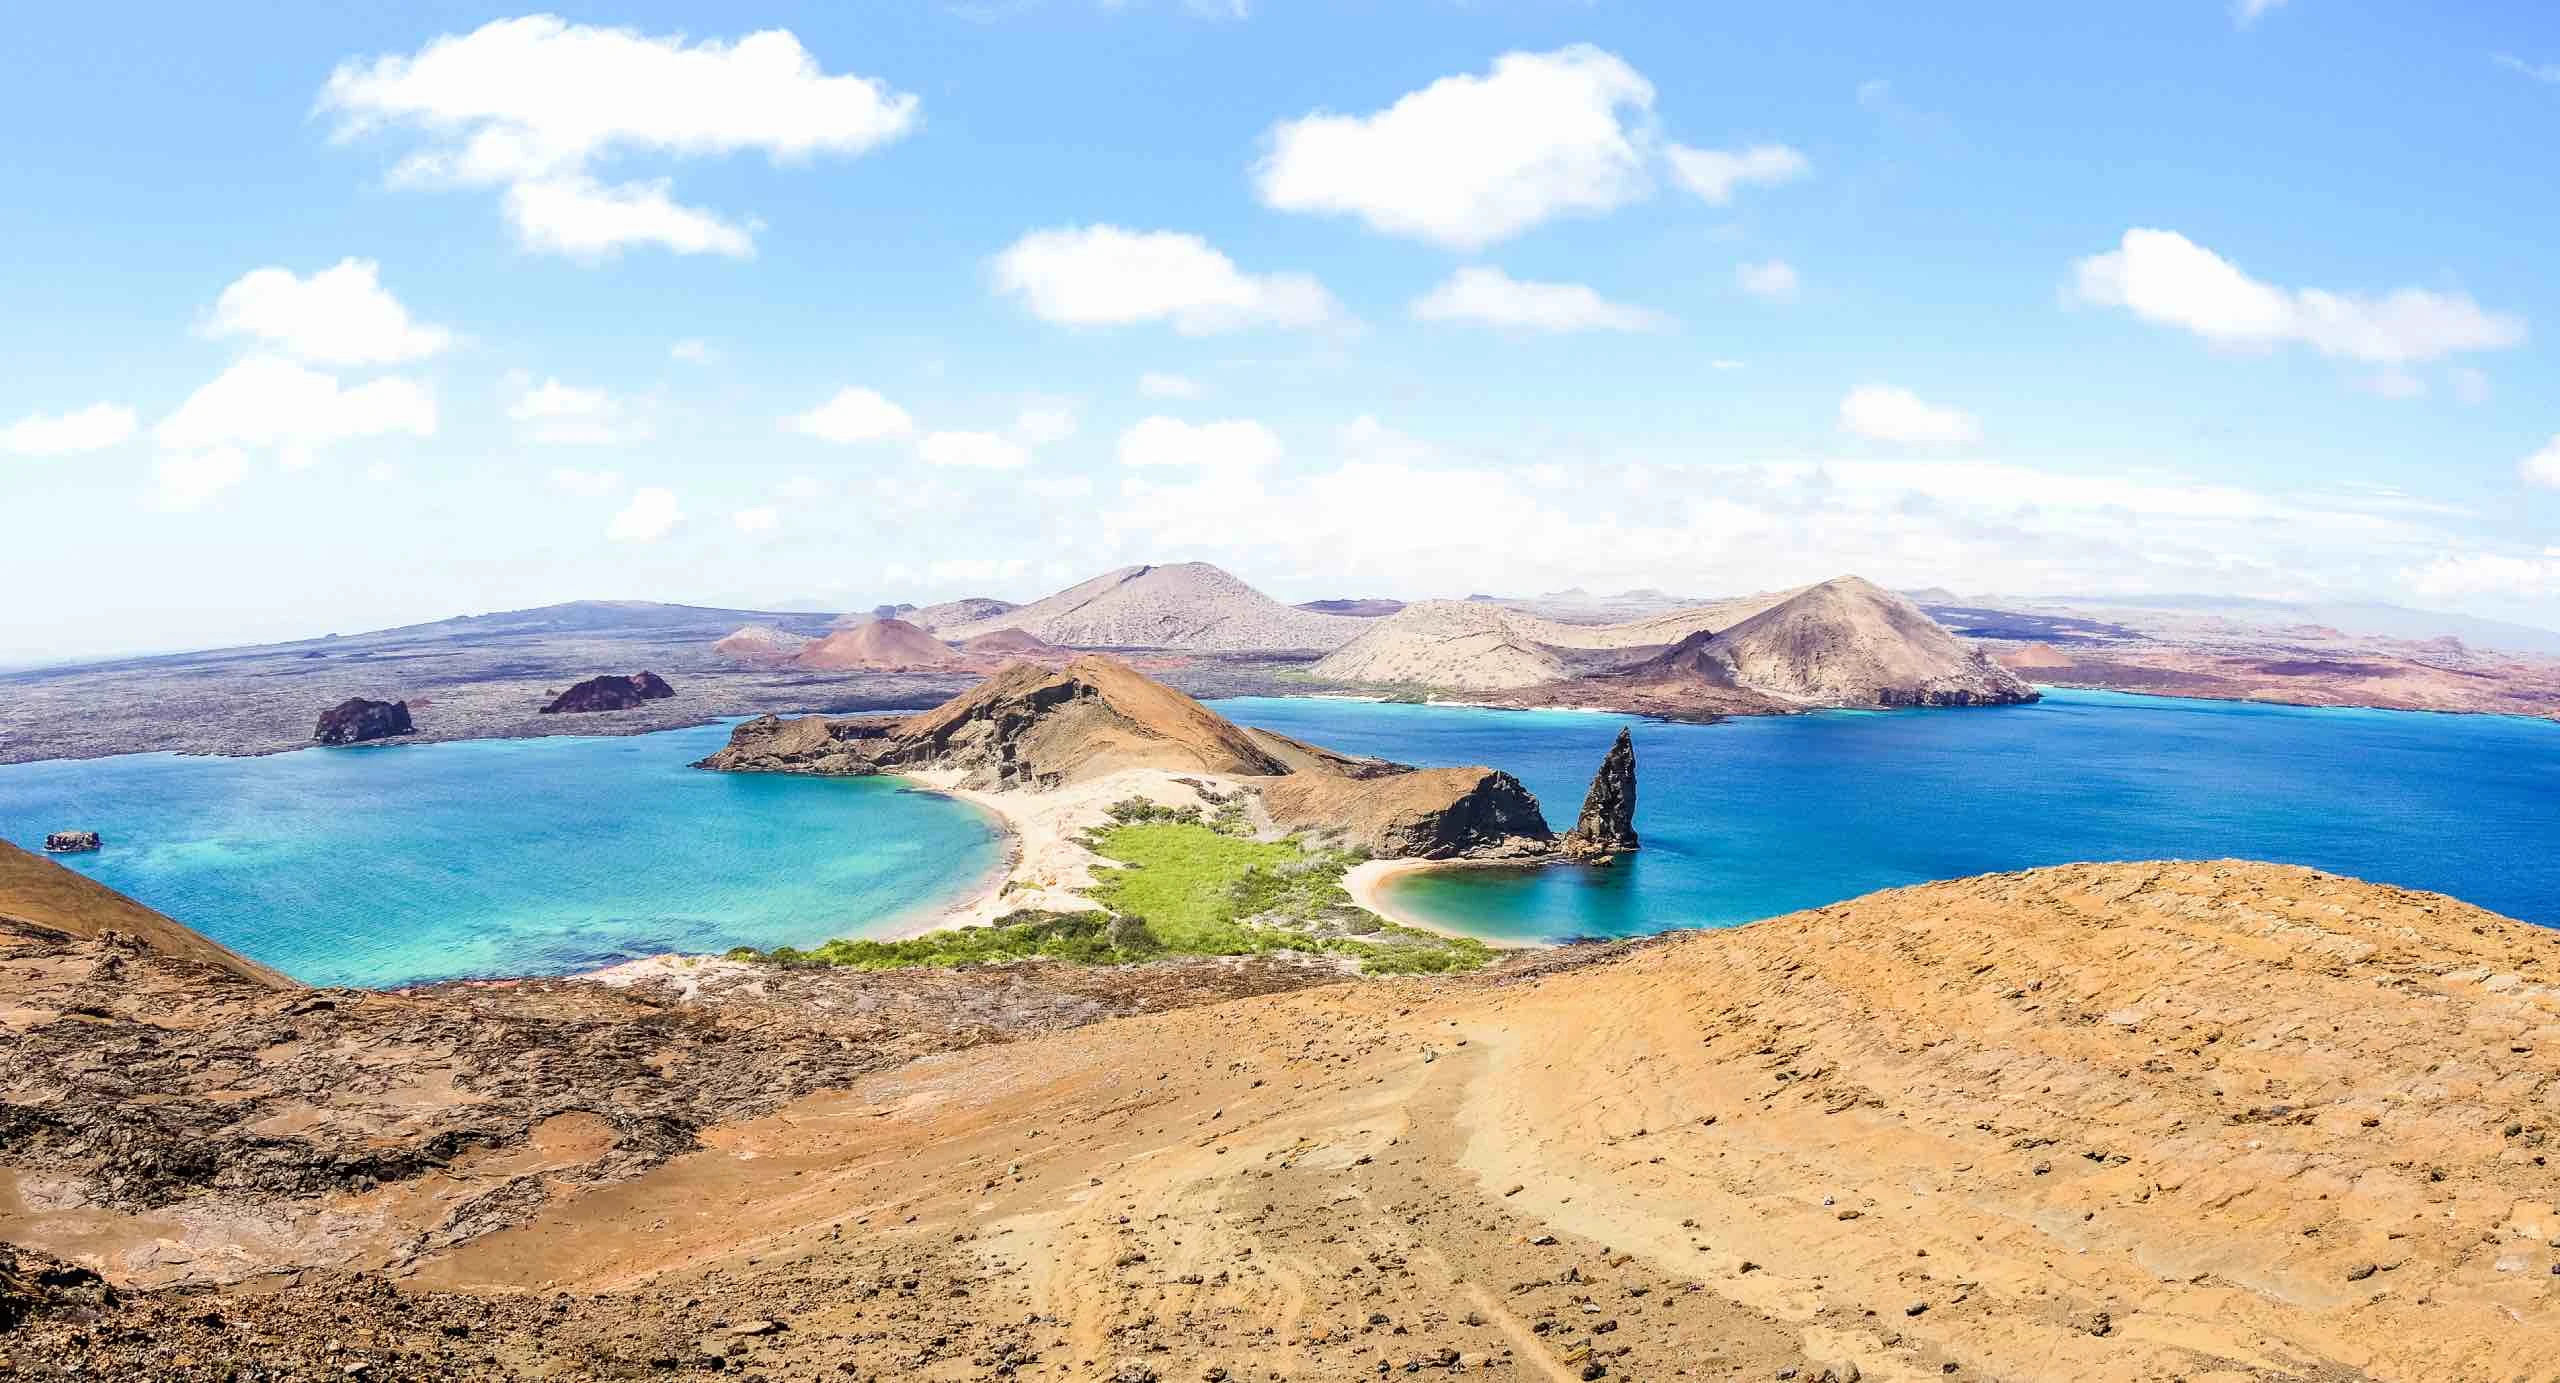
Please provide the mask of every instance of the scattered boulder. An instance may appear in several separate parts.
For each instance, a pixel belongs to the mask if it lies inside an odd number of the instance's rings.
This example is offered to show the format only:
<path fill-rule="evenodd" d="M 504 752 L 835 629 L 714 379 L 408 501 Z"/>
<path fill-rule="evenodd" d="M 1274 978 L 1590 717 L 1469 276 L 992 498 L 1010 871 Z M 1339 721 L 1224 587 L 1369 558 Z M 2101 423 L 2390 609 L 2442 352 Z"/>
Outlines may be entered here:
<path fill-rule="evenodd" d="M 541 709 L 542 714 L 583 713 L 634 709 L 649 700 L 670 698 L 675 695 L 673 688 L 654 672 L 644 671 L 630 676 L 603 675 L 575 684 Z"/>
<path fill-rule="evenodd" d="M 347 745 L 413 733 L 414 727 L 406 701 L 381 701 L 352 697 L 324 712 L 319 719 L 313 739 L 324 745 Z"/>
<path fill-rule="evenodd" d="M 95 1321 L 102 1310 L 117 1303 L 116 1292 L 97 1272 L 28 1248 L 0 1242 L 0 1335 L 38 1316 L 58 1316 L 81 1322 Z"/>
<path fill-rule="evenodd" d="M 88 830 L 51 832 L 45 840 L 44 849 L 49 853 L 71 853 L 96 851 L 102 848 L 102 838 L 98 832 Z"/>
<path fill-rule="evenodd" d="M 1636 766 L 1630 731 L 1623 727 L 1594 777 L 1576 824 L 1564 837 L 1561 850 L 1570 859 L 1593 863 L 1606 863 L 1617 854 L 1638 849 L 1639 841 L 1633 823 L 1636 801 Z"/>

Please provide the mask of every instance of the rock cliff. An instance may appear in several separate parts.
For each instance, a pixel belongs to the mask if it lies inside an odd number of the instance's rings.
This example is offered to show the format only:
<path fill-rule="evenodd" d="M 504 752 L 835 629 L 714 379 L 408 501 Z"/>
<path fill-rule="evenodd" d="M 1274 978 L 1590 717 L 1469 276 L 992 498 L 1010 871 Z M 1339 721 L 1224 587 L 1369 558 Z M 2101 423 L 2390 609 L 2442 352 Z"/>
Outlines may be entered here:
<path fill-rule="evenodd" d="M 590 713 L 634 709 L 649 700 L 670 698 L 675 695 L 673 688 L 654 672 L 643 671 L 633 675 L 603 675 L 575 684 L 541 709 L 542 714 Z"/>
<path fill-rule="evenodd" d="M 1533 795 L 1510 773 L 1483 767 L 1421 769 L 1363 780 L 1317 772 L 1297 773 L 1262 786 L 1263 802 L 1274 824 L 1390 859 L 1536 860 L 1552 854 L 1556 841 Z"/>
<path fill-rule="evenodd" d="M 1639 840 L 1633 824 L 1636 802 L 1636 764 L 1630 731 L 1623 727 L 1594 777 L 1575 826 L 1565 835 L 1560 848 L 1569 859 L 1605 864 L 1616 854 L 1638 849 Z"/>
<path fill-rule="evenodd" d="M 415 730 L 406 702 L 384 702 L 357 697 L 349 699 L 325 711 L 319 719 L 313 738 L 323 745 L 346 745 L 411 733 Z"/>

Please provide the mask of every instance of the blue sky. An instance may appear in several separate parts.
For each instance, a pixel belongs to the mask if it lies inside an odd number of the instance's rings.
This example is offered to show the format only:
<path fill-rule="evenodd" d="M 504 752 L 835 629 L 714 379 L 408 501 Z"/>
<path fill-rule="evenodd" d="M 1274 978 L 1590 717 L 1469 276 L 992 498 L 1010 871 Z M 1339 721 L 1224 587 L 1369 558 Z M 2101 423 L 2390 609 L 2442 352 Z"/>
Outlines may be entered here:
<path fill-rule="evenodd" d="M 854 606 L 982 593 L 1024 598 L 1122 562 L 1213 559 L 1283 597 L 1655 586 L 1704 596 L 1837 574 L 1989 592 L 2191 592 L 2382 599 L 2560 625 L 2560 291 L 2549 268 L 2560 203 L 2560 15 L 2543 6 L 1974 5 L 1954 19 L 1912 6 L 994 1 L 969 5 L 572 7 L 554 18 L 452 5 L 27 13 L 1 58 L 0 469 L 11 504 L 0 658 L 308 635 L 586 596 Z"/>

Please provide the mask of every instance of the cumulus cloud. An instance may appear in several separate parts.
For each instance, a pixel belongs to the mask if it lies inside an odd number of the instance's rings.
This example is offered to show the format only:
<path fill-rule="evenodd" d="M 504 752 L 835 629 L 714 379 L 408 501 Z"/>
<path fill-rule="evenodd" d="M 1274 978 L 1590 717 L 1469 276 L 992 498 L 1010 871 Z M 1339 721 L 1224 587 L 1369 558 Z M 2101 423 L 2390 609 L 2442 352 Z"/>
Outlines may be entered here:
<path fill-rule="evenodd" d="M 2221 347 L 2264 350 L 2291 343 L 2305 344 L 2325 355 L 2372 365 L 2398 366 L 2435 360 L 2448 355 L 2512 347 L 2526 341 L 2526 325 L 2520 317 L 2485 310 L 2468 295 L 2403 287 L 2377 298 L 2315 289 L 2290 290 L 2251 277 L 2231 262 L 2173 230 L 2127 229 L 2116 249 L 2075 262 L 2071 289 L 2082 302 L 2128 309 L 2147 321 L 2183 328 Z"/>
<path fill-rule="evenodd" d="M 2555 435 L 2548 444 L 2519 463 L 2519 474 L 2529 483 L 2545 487 L 2560 488 L 2560 435 Z"/>
<path fill-rule="evenodd" d="M 629 416 L 625 404 L 603 389 L 572 387 L 553 377 L 536 386 L 527 383 L 505 410 L 524 440 L 543 445 L 615 445 L 644 440 L 652 434 L 647 421 Z"/>
<path fill-rule="evenodd" d="M 555 467 L 548 472 L 548 483 L 556 493 L 581 498 L 600 499 L 619 492 L 625 481 L 619 472 L 610 470 Z"/>
<path fill-rule="evenodd" d="M 1138 390 L 1142 396 L 1154 398 L 1189 399 L 1197 397 L 1202 390 L 1197 382 L 1182 375 L 1150 371 L 1140 375 Z"/>
<path fill-rule="evenodd" d="M 918 445 L 918 454 L 922 460 L 934 466 L 1004 471 L 1018 469 L 1029 463 L 1030 451 L 1021 443 L 1010 438 L 989 432 L 941 431 L 926 435 Z"/>
<path fill-rule="evenodd" d="M 198 509 L 245 478 L 249 469 L 246 456 L 238 447 L 217 447 L 200 452 L 165 455 L 155 462 L 146 499 L 152 507 L 176 513 Z"/>
<path fill-rule="evenodd" d="M 1367 116 L 1320 112 L 1277 124 L 1266 135 L 1266 152 L 1253 173 L 1263 204 L 1285 211 L 1351 215 L 1379 231 L 1463 250 L 1479 250 L 1562 214 L 1605 212 L 1648 194 L 1648 123 L 1655 96 L 1653 85 L 1623 60 L 1594 46 L 1577 45 L 1545 53 L 1513 52 L 1497 59 L 1488 73 L 1447 76 Z"/>
<path fill-rule="evenodd" d="M 656 540 L 664 536 L 683 520 L 684 516 L 674 492 L 662 487 L 644 487 L 635 491 L 627 505 L 612 518 L 606 529 L 606 538 L 616 541 L 644 542 Z"/>
<path fill-rule="evenodd" d="M 1798 272 L 1783 259 L 1774 258 L 1760 263 L 1744 263 L 1737 265 L 1735 273 L 1737 286 L 1750 295 L 1771 301 L 1792 301 L 1799 295 L 1800 283 Z"/>
<path fill-rule="evenodd" d="M 781 428 L 838 444 L 849 444 L 901 440 L 914 434 L 916 424 L 908 412 L 872 389 L 850 386 L 811 410 L 782 419 Z"/>
<path fill-rule="evenodd" d="M 33 457 L 51 457 L 81 454 L 110 448 L 129 440 L 139 430 L 135 410 L 122 405 L 100 403 L 66 414 L 31 413 L 0 429 L 0 452 Z"/>
<path fill-rule="evenodd" d="M 2406 570 L 2402 575 L 2419 595 L 2440 599 L 2459 599 L 2482 596 L 2505 599 L 2535 599 L 2560 596 L 2560 548 L 2549 548 L 2539 555 L 2474 554 L 2444 557 Z"/>
<path fill-rule="evenodd" d="M 1250 473 L 1277 462 L 1285 452 L 1280 439 L 1261 423 L 1246 418 L 1195 424 L 1160 414 L 1143 420 L 1123 432 L 1118 445 L 1118 458 L 1122 465 L 1135 468 L 1182 468 Z"/>
<path fill-rule="evenodd" d="M 1332 297 L 1313 276 L 1301 273 L 1249 274 L 1199 236 L 1169 231 L 1139 232 L 1108 225 L 1046 229 L 1025 235 L 996 256 L 991 267 L 997 293 L 1019 300 L 1031 313 L 1047 321 L 1082 326 L 1167 322 L 1186 335 L 1211 334 L 1258 326 L 1309 327 L 1332 321 L 1339 311 Z"/>
<path fill-rule="evenodd" d="M 379 265 L 373 261 L 349 258 L 304 278 L 282 267 L 263 267 L 244 275 L 223 290 L 206 325 L 205 333 L 216 338 L 249 337 L 266 347 L 317 365 L 376 366 L 409 362 L 437 354 L 453 344 L 453 335 L 448 329 L 415 321 L 405 306 L 379 283 Z"/>
<path fill-rule="evenodd" d="M 1422 321 L 1469 323 L 1508 329 L 1554 332 L 1655 330 L 1672 325 L 1668 316 L 1647 308 L 1608 301 L 1586 284 L 1517 281 L 1495 266 L 1470 266 L 1461 268 L 1410 306 L 1411 315 Z"/>
<path fill-rule="evenodd" d="M 1811 163 L 1802 153 L 1786 145 L 1770 144 L 1729 151 L 1696 148 L 1674 144 L 1666 148 L 1666 158 L 1678 183 L 1712 206 L 1728 206 L 1739 188 L 1755 185 L 1775 186 L 1803 178 L 1811 174 Z"/>
<path fill-rule="evenodd" d="M 1930 404 L 1906 388 L 1882 385 L 1866 385 L 1851 389 L 1839 405 L 1839 425 L 1844 431 L 1872 440 L 1916 444 L 1958 444 L 1980 441 L 1982 434 L 1980 424 L 1972 415 L 1955 408 Z"/>
<path fill-rule="evenodd" d="M 253 356 L 236 363 L 196 391 L 153 429 L 159 445 L 181 452 L 200 452 L 228 446 L 277 448 L 288 465 L 308 464 L 320 450 L 345 441 L 403 434 L 422 438 L 434 436 L 438 419 L 432 394 L 419 382 L 396 377 L 381 378 L 347 389 L 335 377 L 276 356 Z"/>
<path fill-rule="evenodd" d="M 728 41 L 574 24 L 551 15 L 493 21 L 469 33 L 437 37 L 415 52 L 344 62 L 326 80 L 317 107 L 336 116 L 339 140 L 405 131 L 420 143 L 392 172 L 395 184 L 507 187 L 506 213 L 527 247 L 593 257 L 632 244 L 652 244 L 686 253 L 746 254 L 752 249 L 752 228 L 707 210 L 676 204 L 665 181 L 606 185 L 595 170 L 629 157 L 689 158 L 761 152 L 777 163 L 802 163 L 818 155 L 858 156 L 913 130 L 919 121 L 917 98 L 871 77 L 828 73 L 789 31 L 767 30 Z"/>
<path fill-rule="evenodd" d="M 775 506 L 755 506 L 735 511 L 731 517 L 734 527 L 742 533 L 753 534 L 769 533 L 778 529 L 780 522 L 780 512 Z"/>
<path fill-rule="evenodd" d="M 680 254 L 714 254 L 732 258 L 752 257 L 754 226 L 735 224 L 707 211 L 675 204 L 670 195 L 671 182 L 664 179 L 607 186 L 588 178 L 563 178 L 513 186 L 506 194 L 505 206 L 522 246 L 582 260 L 604 259 L 630 244 L 653 244 Z"/>

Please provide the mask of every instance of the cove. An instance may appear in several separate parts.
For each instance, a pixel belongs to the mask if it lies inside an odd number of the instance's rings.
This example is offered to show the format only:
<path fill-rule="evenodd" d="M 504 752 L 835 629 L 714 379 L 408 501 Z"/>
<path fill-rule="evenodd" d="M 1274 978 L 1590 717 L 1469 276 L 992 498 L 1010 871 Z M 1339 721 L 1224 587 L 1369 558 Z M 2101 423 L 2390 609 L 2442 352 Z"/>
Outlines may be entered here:
<path fill-rule="evenodd" d="M 2523 920 L 2560 926 L 2560 724 L 2514 718 L 2308 708 L 2052 690 L 2036 705 L 1974 710 L 1817 713 L 1689 725 L 1562 711 L 1507 711 L 1308 698 L 1236 698 L 1215 704 L 1232 718 L 1337 748 L 1424 765 L 1491 764 L 1519 775 L 1559 830 L 1571 823 L 1591 774 L 1620 726 L 1631 724 L 1638 756 L 1640 853 L 1608 869 L 1450 870 L 1398 877 L 1384 895 L 1397 911 L 1494 940 L 1556 940 L 1730 925 L 1917 882 L 2075 861 L 2237 857 L 2307 865 L 2374 881 L 2439 891 Z"/>
<path fill-rule="evenodd" d="M 831 779 L 705 773 L 686 766 L 726 742 L 728 724 L 625 737 L 565 737 L 309 750 L 245 760 L 155 754 L 0 766 L 0 837 L 34 850 L 49 829 L 99 829 L 108 848 L 60 860 L 308 984 L 390 987 L 448 978 L 569 974 L 641 955 L 813 943 L 927 917 L 975 889 L 1004 859 L 1002 827 L 970 805 L 885 778 Z"/>

